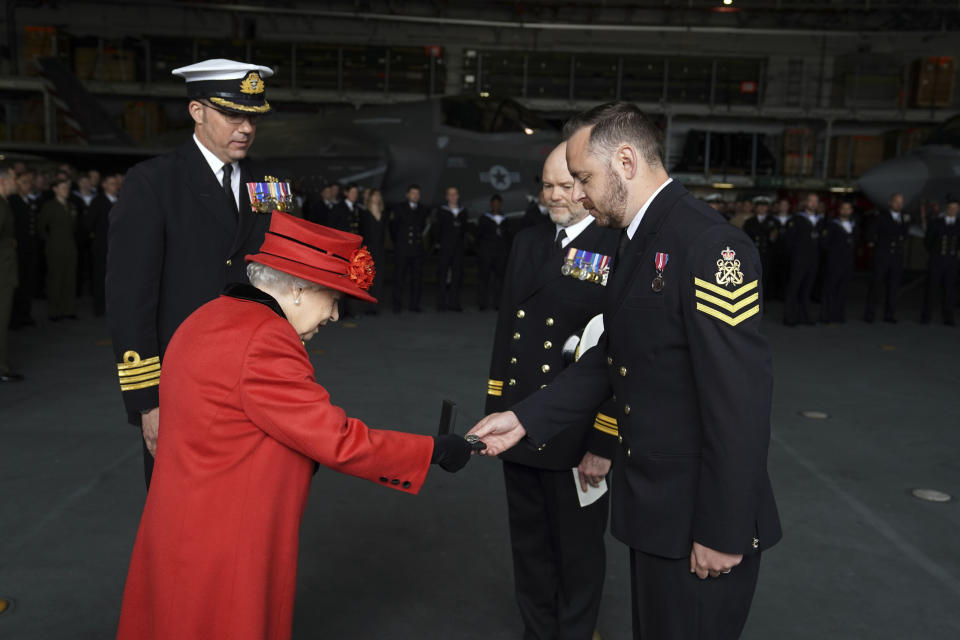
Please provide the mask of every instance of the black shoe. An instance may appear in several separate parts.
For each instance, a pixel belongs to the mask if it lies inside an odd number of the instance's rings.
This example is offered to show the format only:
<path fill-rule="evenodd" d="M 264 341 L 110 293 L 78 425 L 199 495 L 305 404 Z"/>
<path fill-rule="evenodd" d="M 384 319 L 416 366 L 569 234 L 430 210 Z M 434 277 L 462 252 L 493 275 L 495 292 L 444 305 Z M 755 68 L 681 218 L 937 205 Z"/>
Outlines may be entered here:
<path fill-rule="evenodd" d="M 63 317 L 70 320 L 74 320 L 78 319 L 78 316 L 74 314 L 69 314 Z"/>
<path fill-rule="evenodd" d="M 871 314 L 866 314 L 864 317 L 864 322 L 870 324 L 874 323 L 874 316 Z"/>
<path fill-rule="evenodd" d="M 947 318 L 949 319 L 944 319 L 943 323 L 947 326 L 955 326 L 956 324 L 954 319 L 952 318 Z"/>
<path fill-rule="evenodd" d="M 0 375 L 0 383 L 5 382 L 19 382 L 24 380 L 24 377 L 22 375 L 15 373 L 11 372 L 6 374 Z"/>
<path fill-rule="evenodd" d="M 896 324 L 897 322 L 896 318 L 895 318 L 891 316 L 888 316 L 884 318 L 884 322 L 892 324 Z"/>
<path fill-rule="evenodd" d="M 52 316 L 48 319 L 52 322 L 58 322 L 62 320 L 63 318 L 63 316 Z"/>
<path fill-rule="evenodd" d="M 420 307 L 413 307 L 409 310 L 412 312 L 417 313 L 421 313 L 422 311 Z"/>
<path fill-rule="evenodd" d="M 449 310 L 449 311 L 456 312 L 462 312 L 464 311 L 462 307 L 458 306 L 454 307 L 450 307 Z"/>

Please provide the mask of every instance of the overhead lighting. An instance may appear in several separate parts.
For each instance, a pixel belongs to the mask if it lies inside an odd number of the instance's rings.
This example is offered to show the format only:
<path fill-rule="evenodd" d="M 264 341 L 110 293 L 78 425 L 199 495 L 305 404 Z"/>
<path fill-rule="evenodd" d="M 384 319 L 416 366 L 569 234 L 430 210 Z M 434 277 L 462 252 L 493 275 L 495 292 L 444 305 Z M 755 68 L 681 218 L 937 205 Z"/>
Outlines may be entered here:
<path fill-rule="evenodd" d="M 712 187 L 715 189 L 731 189 L 735 188 L 735 185 L 731 183 L 723 183 L 719 182 L 717 183 L 712 183 Z"/>
<path fill-rule="evenodd" d="M 524 127 L 524 133 L 527 135 L 532 135 L 535 133 L 534 129 L 533 129 L 529 127 Z"/>
<path fill-rule="evenodd" d="M 833 193 L 850 193 L 854 192 L 854 187 L 834 186 L 836 187 L 830 187 L 829 191 Z"/>
<path fill-rule="evenodd" d="M 489 92 L 484 91 L 479 94 L 481 98 L 487 98 L 490 96 Z"/>
<path fill-rule="evenodd" d="M 729 6 L 733 4 L 733 0 L 723 0 L 723 4 L 727 6 Z"/>

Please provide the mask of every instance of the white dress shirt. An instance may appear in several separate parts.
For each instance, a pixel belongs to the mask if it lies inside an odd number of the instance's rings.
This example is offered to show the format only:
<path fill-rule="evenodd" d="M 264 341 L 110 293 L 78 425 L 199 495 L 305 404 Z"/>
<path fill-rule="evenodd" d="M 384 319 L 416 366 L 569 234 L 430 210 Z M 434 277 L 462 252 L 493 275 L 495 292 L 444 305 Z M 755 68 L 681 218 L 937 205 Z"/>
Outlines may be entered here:
<path fill-rule="evenodd" d="M 205 147 L 194 133 L 193 138 L 198 147 L 214 174 L 218 185 L 222 185 L 224 173 L 223 172 L 224 163 Z M 231 186 L 238 209 L 239 211 L 239 199 L 241 178 L 239 164 L 238 162 L 232 162 L 233 170 L 231 177 Z"/>
<path fill-rule="evenodd" d="M 556 225 L 555 239 L 562 229 L 567 235 L 562 242 L 562 248 L 566 248 L 575 238 L 595 220 L 592 215 L 587 214 L 582 220 L 567 227 Z"/>
<path fill-rule="evenodd" d="M 633 219 L 627 229 L 627 235 L 630 240 L 632 240 L 647 209 L 655 198 L 666 186 L 672 182 L 672 178 L 668 178 L 664 183 L 659 186 L 657 190 L 653 193 L 643 205 Z"/>

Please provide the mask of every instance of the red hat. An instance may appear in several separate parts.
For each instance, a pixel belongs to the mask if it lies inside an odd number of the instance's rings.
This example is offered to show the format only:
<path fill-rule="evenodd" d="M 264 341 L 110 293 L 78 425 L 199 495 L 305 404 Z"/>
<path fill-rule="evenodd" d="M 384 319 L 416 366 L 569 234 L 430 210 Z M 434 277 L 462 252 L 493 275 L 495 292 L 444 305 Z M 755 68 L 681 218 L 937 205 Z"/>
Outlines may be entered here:
<path fill-rule="evenodd" d="M 366 247 L 361 247 L 362 237 L 306 221 L 278 211 L 274 211 L 265 239 L 257 254 L 245 256 L 246 262 L 254 261 L 308 281 L 337 290 L 354 297 L 371 302 L 378 301 L 366 292 L 373 283 L 375 273 L 374 262 Z"/>

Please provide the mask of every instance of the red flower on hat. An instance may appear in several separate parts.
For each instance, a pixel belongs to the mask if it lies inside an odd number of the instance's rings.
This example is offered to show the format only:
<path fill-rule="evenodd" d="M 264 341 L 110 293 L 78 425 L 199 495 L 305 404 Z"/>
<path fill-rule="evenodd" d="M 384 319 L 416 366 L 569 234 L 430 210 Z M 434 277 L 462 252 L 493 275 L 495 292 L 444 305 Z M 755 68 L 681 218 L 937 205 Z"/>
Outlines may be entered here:
<path fill-rule="evenodd" d="M 360 288 L 367 291 L 373 284 L 376 272 L 373 258 L 368 250 L 365 246 L 355 250 L 350 257 L 348 268 L 348 277 Z"/>

